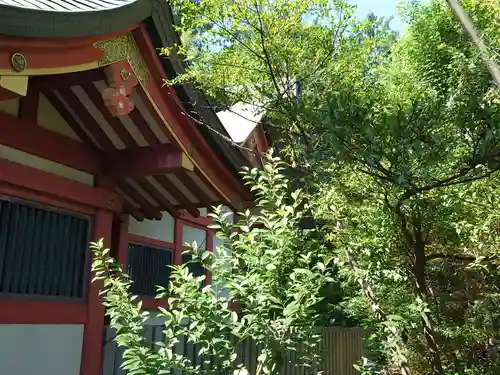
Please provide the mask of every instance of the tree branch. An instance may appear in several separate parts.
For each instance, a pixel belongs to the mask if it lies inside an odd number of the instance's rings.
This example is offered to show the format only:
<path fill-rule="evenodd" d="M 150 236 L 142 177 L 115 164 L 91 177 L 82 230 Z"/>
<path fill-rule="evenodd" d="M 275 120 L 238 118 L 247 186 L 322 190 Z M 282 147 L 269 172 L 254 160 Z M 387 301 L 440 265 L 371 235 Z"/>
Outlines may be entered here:
<path fill-rule="evenodd" d="M 259 4 L 255 1 L 255 6 L 259 22 L 259 31 L 262 49 L 265 57 L 264 60 L 269 70 L 270 76 L 275 87 L 279 99 L 283 98 L 282 97 L 281 91 L 278 84 L 276 77 L 274 73 L 269 54 L 265 45 L 264 33 L 262 17 L 261 16 Z"/>

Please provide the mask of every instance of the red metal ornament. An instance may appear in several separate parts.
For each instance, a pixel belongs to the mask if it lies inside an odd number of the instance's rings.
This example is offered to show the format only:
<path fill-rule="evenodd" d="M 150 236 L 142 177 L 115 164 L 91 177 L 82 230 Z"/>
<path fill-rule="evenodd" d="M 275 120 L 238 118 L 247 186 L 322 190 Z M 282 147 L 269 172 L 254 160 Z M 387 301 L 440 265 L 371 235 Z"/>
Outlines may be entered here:
<path fill-rule="evenodd" d="M 134 107 L 133 100 L 128 96 L 132 93 L 132 89 L 138 84 L 138 80 L 127 60 L 123 60 L 104 67 L 107 78 L 109 87 L 103 90 L 102 97 L 105 104 L 114 117 L 128 114 L 133 111 Z"/>

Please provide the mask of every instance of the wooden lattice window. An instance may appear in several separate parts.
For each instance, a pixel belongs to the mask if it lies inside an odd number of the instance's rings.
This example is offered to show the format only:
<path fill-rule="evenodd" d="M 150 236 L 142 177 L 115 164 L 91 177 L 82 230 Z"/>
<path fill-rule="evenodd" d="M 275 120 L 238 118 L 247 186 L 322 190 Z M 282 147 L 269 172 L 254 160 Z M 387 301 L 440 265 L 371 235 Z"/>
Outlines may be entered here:
<path fill-rule="evenodd" d="M 167 287 L 171 271 L 170 267 L 173 263 L 173 249 L 155 247 L 132 243 L 128 245 L 127 266 L 127 272 L 133 282 L 131 289 L 132 293 L 139 296 L 156 297 L 157 285 Z"/>
<path fill-rule="evenodd" d="M 91 220 L 88 216 L 76 214 L 16 199 L 0 198 L 0 297 L 8 295 L 27 295 L 63 298 L 83 298 L 85 291 L 85 286 L 88 280 L 87 275 L 89 256 L 88 246 Z"/>

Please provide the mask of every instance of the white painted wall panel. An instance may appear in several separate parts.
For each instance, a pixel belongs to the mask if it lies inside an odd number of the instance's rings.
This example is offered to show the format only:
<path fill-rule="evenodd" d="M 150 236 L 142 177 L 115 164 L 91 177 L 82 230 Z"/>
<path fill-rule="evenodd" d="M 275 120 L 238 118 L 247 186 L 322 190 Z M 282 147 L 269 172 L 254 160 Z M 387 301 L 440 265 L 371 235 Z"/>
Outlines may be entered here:
<path fill-rule="evenodd" d="M 37 123 L 42 127 L 64 136 L 82 142 L 78 136 L 72 129 L 59 113 L 51 104 L 43 94 L 39 94 L 39 103 L 37 117 Z"/>
<path fill-rule="evenodd" d="M 162 220 L 148 220 L 138 221 L 132 217 L 130 218 L 128 231 L 129 233 L 158 240 L 170 242 L 174 242 L 174 220 L 172 216 L 167 212 L 162 212 L 163 215 Z"/>
<path fill-rule="evenodd" d="M 219 251 L 222 251 L 222 256 L 231 256 L 231 250 L 223 246 L 224 240 L 221 239 L 214 236 L 213 243 L 213 250 L 215 255 L 219 257 Z M 229 298 L 229 291 L 219 284 L 216 278 L 214 276 L 212 279 L 212 287 L 216 294 L 220 298 Z"/>
<path fill-rule="evenodd" d="M 187 225 L 183 225 L 182 230 L 182 242 L 183 244 L 187 243 L 191 244 L 195 241 L 199 249 L 206 248 L 206 231 L 204 230 Z"/>
<path fill-rule="evenodd" d="M 0 325 L 0 374 L 11 375 L 79 375 L 83 337 L 83 325 L 72 325 L 60 324 L 54 325 L 32 324 L 19 324 L 7 325 Z"/>
<path fill-rule="evenodd" d="M 224 247 L 224 240 L 221 239 L 214 235 L 213 240 L 213 248 L 214 254 L 219 255 L 219 251 L 221 251 L 223 256 L 231 256 L 231 252 L 229 248 Z M 229 298 L 229 291 L 219 284 L 216 278 L 213 278 L 212 281 L 213 288 L 215 292 L 219 298 Z M 224 206 L 222 208 L 222 212 L 226 213 L 227 212 L 232 213 L 225 218 L 228 223 L 234 223 L 235 219 L 235 214 L 228 207 Z"/>
<path fill-rule="evenodd" d="M 19 106 L 19 98 L 13 98 L 15 99 L 3 100 L 5 101 L 0 101 L 0 111 L 4 112 L 16 117 L 18 116 Z M 2 125 L 1 123 L 0 126 Z"/>

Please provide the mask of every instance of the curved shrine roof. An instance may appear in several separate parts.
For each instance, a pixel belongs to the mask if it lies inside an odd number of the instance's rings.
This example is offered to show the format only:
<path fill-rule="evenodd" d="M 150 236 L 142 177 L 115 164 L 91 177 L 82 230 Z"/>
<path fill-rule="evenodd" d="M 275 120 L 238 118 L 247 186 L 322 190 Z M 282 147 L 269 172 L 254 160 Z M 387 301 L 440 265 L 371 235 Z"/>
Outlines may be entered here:
<path fill-rule="evenodd" d="M 25 37 L 59 38 L 64 37 L 80 37 L 102 35 L 128 27 L 143 20 L 151 15 L 154 0 L 0 0 L 0 35 L 7 35 Z"/>

